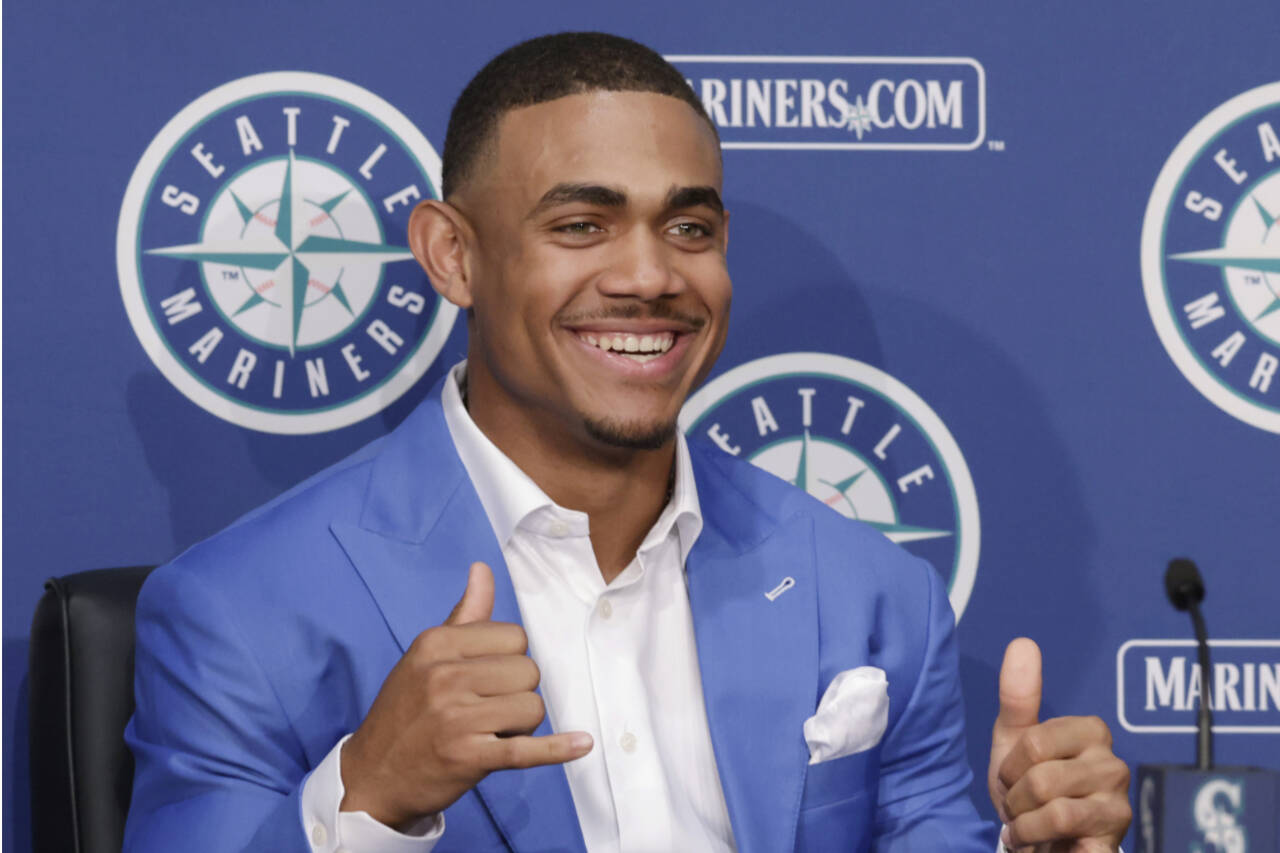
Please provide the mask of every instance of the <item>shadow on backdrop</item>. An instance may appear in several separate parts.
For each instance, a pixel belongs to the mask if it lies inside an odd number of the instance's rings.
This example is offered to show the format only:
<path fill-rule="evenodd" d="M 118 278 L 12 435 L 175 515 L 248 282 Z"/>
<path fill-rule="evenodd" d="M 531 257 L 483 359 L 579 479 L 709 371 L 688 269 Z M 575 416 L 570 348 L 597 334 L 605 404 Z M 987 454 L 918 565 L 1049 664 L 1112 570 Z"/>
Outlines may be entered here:
<path fill-rule="evenodd" d="M 259 432 L 227 423 L 188 401 L 155 370 L 140 371 L 129 380 L 126 392 L 129 417 L 153 478 L 168 494 L 168 519 L 173 544 L 167 553 L 134 555 L 131 559 L 138 563 L 160 563 L 221 529 L 240 516 L 394 428 L 425 395 L 448 367 L 464 356 L 458 322 L 440 356 L 411 390 L 377 415 L 338 430 L 307 435 L 282 435 Z"/>
<path fill-rule="evenodd" d="M 876 326 L 859 284 L 835 254 L 796 224 L 765 207 L 731 198 L 726 206 L 733 211 L 732 228 L 728 261 L 734 287 L 729 336 L 713 376 L 753 359 L 790 351 L 817 351 L 843 355 L 878 365 L 882 357 Z M 828 322 L 813 324 L 798 322 L 810 310 L 821 311 L 825 317 L 841 317 L 839 327 Z"/>

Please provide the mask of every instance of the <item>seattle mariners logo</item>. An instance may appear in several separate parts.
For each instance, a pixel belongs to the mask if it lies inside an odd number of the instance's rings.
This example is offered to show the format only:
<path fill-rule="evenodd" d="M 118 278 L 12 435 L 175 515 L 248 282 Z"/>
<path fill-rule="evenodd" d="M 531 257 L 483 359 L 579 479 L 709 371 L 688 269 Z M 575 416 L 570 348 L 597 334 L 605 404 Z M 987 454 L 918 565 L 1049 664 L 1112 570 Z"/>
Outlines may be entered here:
<path fill-rule="evenodd" d="M 1280 85 L 1275 82 L 1243 93 L 1213 110 L 1180 142 L 1161 171 L 1147 207 L 1142 236 L 1142 273 L 1147 305 L 1163 345 L 1179 369 L 1196 388 L 1221 409 L 1255 427 L 1280 433 L 1280 274 Z"/>
<path fill-rule="evenodd" d="M 296 434 L 334 430 L 375 414 L 408 390 L 439 354 L 458 311 L 434 293 L 404 242 L 408 216 L 418 199 L 437 197 L 441 161 L 429 143 L 398 110 L 369 91 L 336 78 L 304 72 L 276 72 L 241 78 L 203 95 L 176 115 L 151 142 L 132 175 L 121 210 L 117 240 L 118 279 L 131 324 L 152 361 L 182 393 L 209 412 L 241 426 L 268 432 Z"/>
<path fill-rule="evenodd" d="M 1202 837 L 1190 845 L 1191 853 L 1247 853 L 1247 839 L 1244 830 L 1237 821 L 1237 817 L 1243 813 L 1243 786 L 1240 782 L 1222 778 L 1214 778 L 1203 784 L 1196 793 L 1193 804 L 1193 815 L 1195 829 Z"/>
<path fill-rule="evenodd" d="M 819 353 L 789 353 L 762 358 L 734 368 L 706 385 L 690 398 L 680 417 L 685 432 L 705 436 L 731 455 L 737 455 L 802 488 L 843 515 L 869 523 L 917 555 L 928 559 L 947 581 L 950 601 L 958 621 L 966 605 L 976 576 L 979 548 L 978 503 L 968 468 L 954 440 L 937 415 L 910 389 L 886 373 L 856 360 Z"/>

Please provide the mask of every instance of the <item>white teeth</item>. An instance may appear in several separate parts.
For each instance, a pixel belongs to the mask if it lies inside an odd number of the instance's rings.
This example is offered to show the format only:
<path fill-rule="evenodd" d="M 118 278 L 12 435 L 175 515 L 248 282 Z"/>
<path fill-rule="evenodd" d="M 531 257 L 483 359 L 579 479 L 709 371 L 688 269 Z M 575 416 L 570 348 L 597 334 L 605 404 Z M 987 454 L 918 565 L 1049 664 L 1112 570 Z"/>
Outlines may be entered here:
<path fill-rule="evenodd" d="M 580 338 L 590 345 L 598 347 L 603 350 L 626 354 L 639 361 L 648 361 L 671 349 L 674 343 L 674 335 L 670 333 L 661 333 L 640 336 L 626 333 L 607 333 L 598 338 L 594 334 L 581 333 Z"/>

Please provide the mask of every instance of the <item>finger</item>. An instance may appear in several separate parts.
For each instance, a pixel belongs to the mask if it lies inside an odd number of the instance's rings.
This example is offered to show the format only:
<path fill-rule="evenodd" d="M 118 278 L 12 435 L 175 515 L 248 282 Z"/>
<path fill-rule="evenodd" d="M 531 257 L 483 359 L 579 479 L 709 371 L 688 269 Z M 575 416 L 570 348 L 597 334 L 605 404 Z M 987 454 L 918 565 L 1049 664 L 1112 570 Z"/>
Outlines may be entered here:
<path fill-rule="evenodd" d="M 533 691 L 539 685 L 540 671 L 532 659 L 522 654 L 509 653 L 495 655 L 468 657 L 434 664 L 431 675 L 433 689 L 440 689 L 455 693 L 460 692 L 469 693 L 477 697 L 490 697 Z"/>
<path fill-rule="evenodd" d="M 456 656 L 469 659 L 494 656 L 517 655 L 523 656 L 528 649 L 527 634 L 521 626 L 513 623 L 497 622 L 471 622 L 451 628 L 449 641 Z"/>
<path fill-rule="evenodd" d="M 1033 766 L 1046 762 L 1079 756 L 1092 747 L 1110 748 L 1111 739 L 1109 729 L 1099 717 L 1059 717 L 1051 719 L 1025 730 L 1003 760 L 998 771 L 998 779 L 1009 791 Z"/>
<path fill-rule="evenodd" d="M 459 625 L 491 619 L 494 597 L 494 581 L 491 569 L 484 562 L 476 562 L 470 565 L 467 585 L 463 595 L 446 620 L 446 625 Z"/>
<path fill-rule="evenodd" d="M 454 711 L 471 732 L 502 737 L 516 735 L 531 735 L 541 723 L 545 715 L 545 706 L 540 696 L 532 691 L 485 698 L 473 703 L 457 707 Z"/>
<path fill-rule="evenodd" d="M 432 666 L 443 661 L 499 655 L 523 655 L 527 650 L 527 635 L 521 626 L 511 623 L 485 621 L 454 625 L 446 624 L 428 629 L 420 634 L 414 641 L 406 655 L 411 661 L 421 665 Z"/>
<path fill-rule="evenodd" d="M 1040 651 L 1035 642 L 1023 636 L 1012 641 L 1006 650 L 999 677 L 999 698 L 1000 708 L 996 723 L 997 728 L 1021 728 L 1037 724 L 1042 690 L 1042 664 Z"/>
<path fill-rule="evenodd" d="M 1125 798 L 1108 795 L 1095 795 L 1084 798 L 1059 798 L 1036 810 L 1019 816 L 1007 825 L 1009 847 L 1016 847 L 1072 839 L 1092 839 L 1105 842 L 1104 849 L 1113 849 L 1127 827 L 1131 816 L 1131 810 Z"/>
<path fill-rule="evenodd" d="M 521 769 L 538 766 L 563 763 L 580 758 L 590 752 L 593 746 L 592 736 L 585 732 L 571 732 L 542 736 L 520 736 L 505 738 L 495 738 L 483 747 L 484 765 L 488 770 L 509 769 Z"/>
<path fill-rule="evenodd" d="M 1009 791 L 1005 799 L 1005 818 L 1015 817 L 1035 810 L 1058 798 L 1084 797 L 1097 792 L 1114 792 L 1127 791 L 1129 772 L 1124 762 L 1113 756 L 1092 760 L 1054 760 L 1035 765 L 1026 772 Z"/>

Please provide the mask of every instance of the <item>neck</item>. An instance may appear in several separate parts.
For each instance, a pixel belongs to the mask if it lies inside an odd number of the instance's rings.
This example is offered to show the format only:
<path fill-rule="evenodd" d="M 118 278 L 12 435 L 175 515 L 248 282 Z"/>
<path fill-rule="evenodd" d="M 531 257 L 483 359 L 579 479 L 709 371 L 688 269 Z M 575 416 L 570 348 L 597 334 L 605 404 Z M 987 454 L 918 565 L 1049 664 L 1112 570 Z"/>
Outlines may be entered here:
<path fill-rule="evenodd" d="M 496 402 L 488 383 L 468 381 L 464 389 L 464 400 L 475 425 L 559 506 L 588 514 L 593 551 L 605 583 L 611 582 L 634 558 L 638 548 L 670 498 L 675 466 L 675 438 L 655 450 L 613 447 L 589 436 L 583 426 L 575 430 L 560 422 L 544 422 L 537 410 L 526 408 L 513 412 Z"/>

